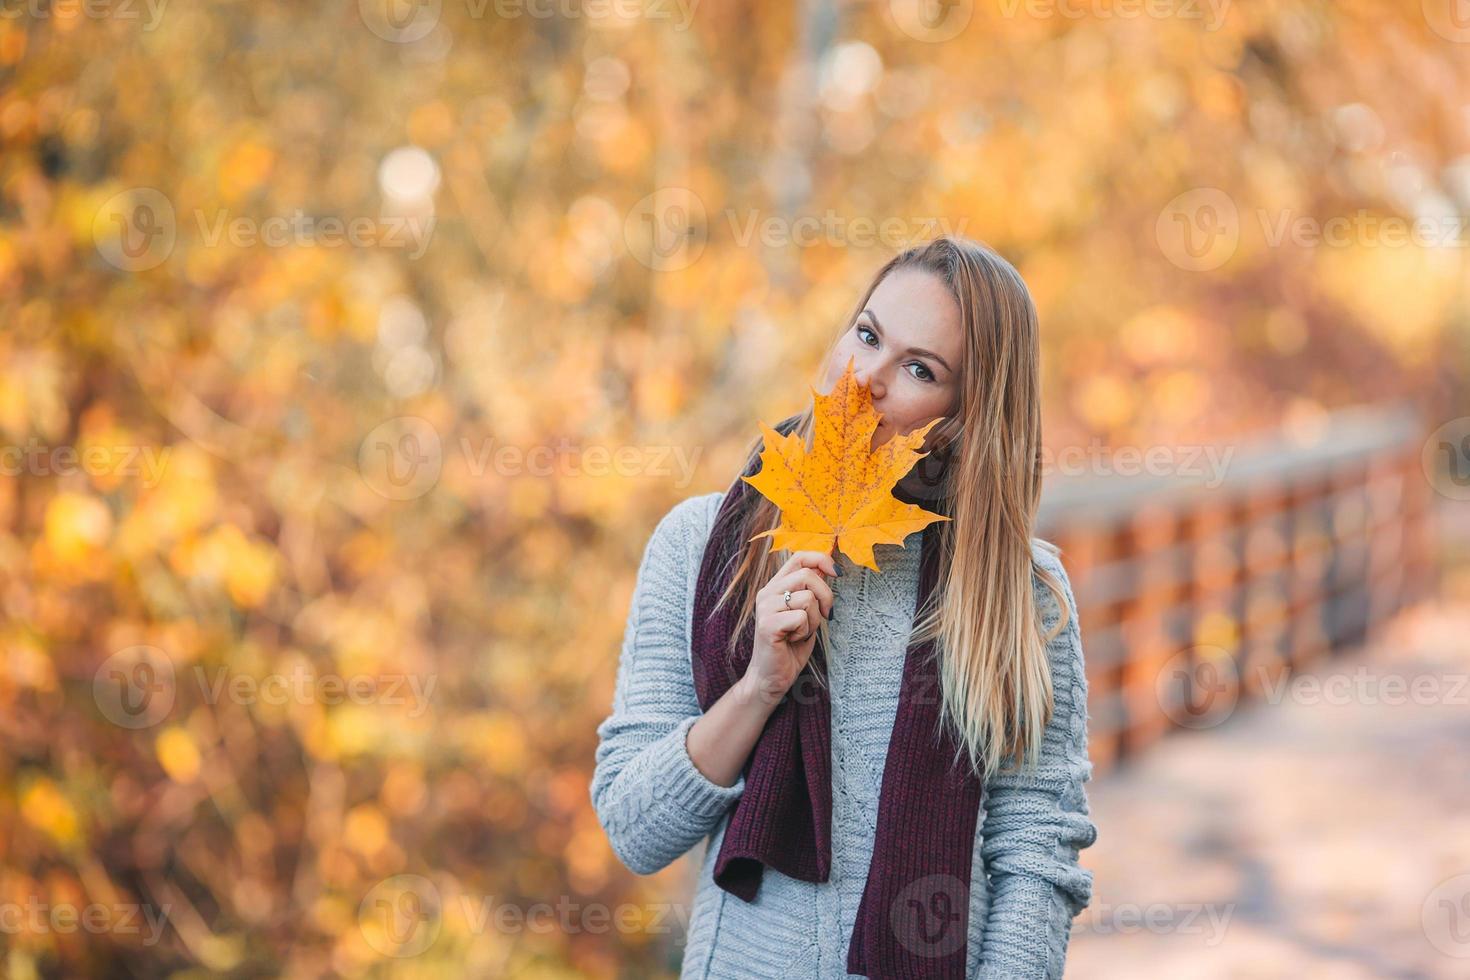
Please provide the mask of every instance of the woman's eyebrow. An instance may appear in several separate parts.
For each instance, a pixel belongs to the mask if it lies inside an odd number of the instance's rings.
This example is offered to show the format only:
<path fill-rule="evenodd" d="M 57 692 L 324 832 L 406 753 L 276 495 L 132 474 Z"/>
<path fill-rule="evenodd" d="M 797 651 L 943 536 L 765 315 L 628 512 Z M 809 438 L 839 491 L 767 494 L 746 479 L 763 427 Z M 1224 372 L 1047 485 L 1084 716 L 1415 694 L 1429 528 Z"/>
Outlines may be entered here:
<path fill-rule="evenodd" d="M 939 355 L 926 349 L 914 347 L 909 347 L 905 353 L 913 354 L 932 358 L 952 374 L 954 369 Z M 871 319 L 876 330 L 881 336 L 884 332 L 880 322 L 870 309 L 864 308 L 863 313 Z"/>

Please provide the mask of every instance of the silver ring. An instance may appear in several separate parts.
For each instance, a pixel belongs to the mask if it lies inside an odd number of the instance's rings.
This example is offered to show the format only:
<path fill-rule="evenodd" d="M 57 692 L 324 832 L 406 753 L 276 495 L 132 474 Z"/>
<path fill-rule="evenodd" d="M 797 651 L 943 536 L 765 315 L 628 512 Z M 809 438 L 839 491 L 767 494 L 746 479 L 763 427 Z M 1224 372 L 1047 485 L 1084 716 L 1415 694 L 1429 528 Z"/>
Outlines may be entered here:
<path fill-rule="evenodd" d="M 786 609 L 791 609 L 790 600 L 792 596 L 792 592 L 789 590 L 785 590 L 783 597 Z"/>

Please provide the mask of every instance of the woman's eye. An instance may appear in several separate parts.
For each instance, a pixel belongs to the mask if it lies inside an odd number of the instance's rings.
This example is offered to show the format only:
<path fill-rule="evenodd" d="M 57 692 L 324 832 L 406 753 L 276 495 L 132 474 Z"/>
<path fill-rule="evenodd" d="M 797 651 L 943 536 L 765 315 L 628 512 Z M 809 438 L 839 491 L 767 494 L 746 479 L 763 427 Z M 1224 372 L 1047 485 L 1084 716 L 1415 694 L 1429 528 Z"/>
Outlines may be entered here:
<path fill-rule="evenodd" d="M 922 374 L 912 375 L 918 380 L 928 383 L 937 380 L 931 371 L 920 362 L 910 362 L 910 366 L 918 369 Z M 870 346 L 876 346 L 868 341 L 866 335 L 871 335 L 876 339 L 876 334 L 869 328 L 860 324 L 856 328 L 856 332 L 862 342 Z"/>

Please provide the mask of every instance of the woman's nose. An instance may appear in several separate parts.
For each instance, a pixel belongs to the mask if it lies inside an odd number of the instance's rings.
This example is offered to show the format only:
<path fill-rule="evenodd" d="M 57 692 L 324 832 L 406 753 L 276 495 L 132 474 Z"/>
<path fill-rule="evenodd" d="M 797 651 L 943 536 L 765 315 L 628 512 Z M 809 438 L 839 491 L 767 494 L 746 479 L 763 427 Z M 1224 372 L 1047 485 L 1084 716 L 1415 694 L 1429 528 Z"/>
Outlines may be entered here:
<path fill-rule="evenodd" d="M 854 375 L 857 383 L 869 389 L 870 394 L 875 402 L 884 394 L 885 387 L 881 380 L 875 375 L 865 370 L 856 370 Z"/>

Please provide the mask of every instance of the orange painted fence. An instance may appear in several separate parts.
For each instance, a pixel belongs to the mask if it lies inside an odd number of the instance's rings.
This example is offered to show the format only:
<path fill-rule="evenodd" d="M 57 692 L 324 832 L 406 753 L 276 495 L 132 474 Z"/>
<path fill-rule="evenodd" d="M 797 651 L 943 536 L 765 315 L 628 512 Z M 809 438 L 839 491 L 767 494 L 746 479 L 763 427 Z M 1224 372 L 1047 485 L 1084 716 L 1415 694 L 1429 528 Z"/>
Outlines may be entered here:
<path fill-rule="evenodd" d="M 1360 643 L 1386 617 L 1434 589 L 1432 489 L 1420 462 L 1427 427 L 1408 405 L 1348 410 L 1329 417 L 1309 442 L 1280 438 L 1237 447 L 1216 447 L 1213 465 L 1189 447 L 1156 447 L 1133 454 L 1132 474 L 1118 475 L 1126 456 L 1089 474 L 1068 466 L 1047 474 L 1037 533 L 1058 544 L 1078 603 L 1089 682 L 1090 750 L 1097 772 L 1105 771 L 1173 729 L 1211 726 L 1236 703 L 1292 671 Z"/>

